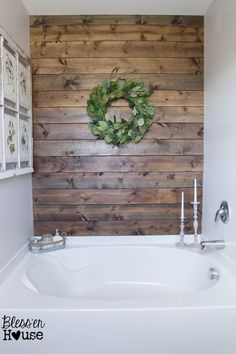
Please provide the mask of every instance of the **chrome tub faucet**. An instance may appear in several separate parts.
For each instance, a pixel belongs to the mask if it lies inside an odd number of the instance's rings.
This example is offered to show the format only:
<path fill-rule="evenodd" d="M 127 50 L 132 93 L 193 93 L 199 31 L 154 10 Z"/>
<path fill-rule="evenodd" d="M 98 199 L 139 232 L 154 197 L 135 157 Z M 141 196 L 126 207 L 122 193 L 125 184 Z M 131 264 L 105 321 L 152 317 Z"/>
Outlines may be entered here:
<path fill-rule="evenodd" d="M 200 249 L 203 251 L 213 249 L 219 250 L 223 250 L 225 247 L 225 241 L 223 240 L 207 240 L 209 241 L 204 241 L 200 242 Z"/>
<path fill-rule="evenodd" d="M 219 240 L 206 240 L 201 242 L 200 245 L 200 249 L 203 251 L 213 249 L 219 250 L 223 250 L 225 247 L 225 241 L 221 239 Z M 227 201 L 222 201 L 220 205 L 220 207 L 217 211 L 215 215 L 215 222 L 217 222 L 219 218 L 225 225 L 229 220 L 229 207 Z"/>

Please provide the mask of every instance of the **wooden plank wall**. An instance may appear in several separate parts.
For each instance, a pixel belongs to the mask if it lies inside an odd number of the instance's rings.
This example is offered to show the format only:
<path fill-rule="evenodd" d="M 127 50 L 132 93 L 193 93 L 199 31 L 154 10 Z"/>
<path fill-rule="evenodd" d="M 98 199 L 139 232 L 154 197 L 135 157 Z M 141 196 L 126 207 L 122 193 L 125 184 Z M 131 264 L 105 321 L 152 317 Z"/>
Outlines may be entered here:
<path fill-rule="evenodd" d="M 56 226 L 62 232 L 72 235 L 113 235 L 174 234 L 179 232 L 179 204 L 181 190 L 185 191 L 187 223 L 186 232 L 192 233 L 192 211 L 190 203 L 193 199 L 192 190 L 193 179 L 197 177 L 200 187 L 202 182 L 203 140 L 203 17 L 163 16 L 50 16 L 46 17 L 31 17 L 31 54 L 33 70 L 34 134 L 34 162 L 35 172 L 33 177 L 35 234 L 54 232 Z M 152 99 L 155 110 L 154 122 L 149 132 L 140 143 L 115 147 L 95 139 L 88 127 L 89 118 L 86 112 L 86 102 L 92 88 L 101 83 L 105 78 L 109 79 L 118 77 L 141 80 L 155 89 Z M 125 101 L 116 101 L 109 110 L 119 116 L 129 117 L 130 111 Z M 201 198 L 201 188 L 199 188 L 199 198 Z"/>

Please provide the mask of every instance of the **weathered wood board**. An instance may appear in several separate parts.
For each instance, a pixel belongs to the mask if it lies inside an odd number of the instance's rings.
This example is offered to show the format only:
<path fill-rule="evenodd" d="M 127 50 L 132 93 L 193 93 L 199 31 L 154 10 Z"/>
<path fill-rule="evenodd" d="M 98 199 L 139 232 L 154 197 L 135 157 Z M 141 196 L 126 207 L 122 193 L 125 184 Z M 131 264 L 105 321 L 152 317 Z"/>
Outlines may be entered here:
<path fill-rule="evenodd" d="M 57 229 L 70 235 L 142 235 L 175 234 L 179 232 L 179 205 L 181 190 L 185 191 L 186 211 L 186 233 L 192 233 L 192 219 L 193 179 L 197 178 L 199 185 L 199 201 L 202 197 L 203 139 L 204 104 L 203 100 L 204 50 L 203 43 L 204 31 L 203 16 L 78 16 L 31 16 L 31 52 L 33 76 L 34 146 L 34 163 L 35 173 L 33 177 L 35 230 L 35 234 L 52 233 Z M 118 78 L 140 80 L 155 90 L 151 98 L 155 111 L 154 122 L 148 133 L 139 144 L 131 143 L 120 147 L 112 146 L 96 139 L 91 133 L 88 125 L 90 121 L 86 108 L 86 103 L 92 89 L 106 79 Z M 117 119 L 131 119 L 131 110 L 125 100 L 119 100 L 108 107 L 108 112 L 115 115 Z M 201 221 L 201 205 L 198 219 Z"/>

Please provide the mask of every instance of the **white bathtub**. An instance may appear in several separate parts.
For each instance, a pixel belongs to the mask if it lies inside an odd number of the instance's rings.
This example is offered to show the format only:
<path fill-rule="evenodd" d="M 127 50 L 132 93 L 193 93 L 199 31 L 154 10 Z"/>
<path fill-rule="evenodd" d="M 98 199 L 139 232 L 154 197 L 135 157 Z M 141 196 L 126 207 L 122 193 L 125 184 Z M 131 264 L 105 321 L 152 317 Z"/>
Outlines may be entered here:
<path fill-rule="evenodd" d="M 6 329 L 13 331 L 20 339 L 9 336 L 1 328 L 0 341 L 0 354 L 8 354 L 49 353 L 54 350 L 57 354 L 193 354 L 236 354 L 236 280 L 235 269 L 223 253 L 218 251 L 203 254 L 174 247 L 176 237 L 131 237 L 69 238 L 65 250 L 37 255 L 27 253 L 2 283 L 0 290 L 0 316 L 10 319 L 40 319 L 45 325 L 42 330 L 43 339 L 23 339 L 21 332 L 26 336 L 31 334 L 25 332 L 35 332 L 40 329 L 14 328 L 15 324 Z M 219 274 L 219 280 L 210 279 L 209 274 L 210 267 L 216 269 Z"/>

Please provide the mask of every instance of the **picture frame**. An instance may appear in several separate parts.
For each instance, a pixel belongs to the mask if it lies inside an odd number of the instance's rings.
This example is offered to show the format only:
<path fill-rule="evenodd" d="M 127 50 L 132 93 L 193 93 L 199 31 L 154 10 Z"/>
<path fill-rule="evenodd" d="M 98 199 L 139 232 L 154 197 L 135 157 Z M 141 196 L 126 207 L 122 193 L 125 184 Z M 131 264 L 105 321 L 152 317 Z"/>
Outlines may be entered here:
<path fill-rule="evenodd" d="M 22 162 L 26 162 L 30 160 L 30 151 L 29 140 L 30 130 L 29 132 L 30 127 L 29 122 L 28 120 L 20 119 L 19 134 L 20 132 L 19 140 L 20 146 L 19 144 L 20 154 L 20 161 Z"/>
<path fill-rule="evenodd" d="M 7 46 L 4 43 L 3 48 L 3 82 L 4 98 L 7 99 L 15 104 L 16 104 L 17 98 L 17 62 L 16 53 Z"/>
<path fill-rule="evenodd" d="M 17 125 L 18 125 L 16 116 L 5 113 L 4 115 L 4 119 L 5 135 L 4 133 L 5 139 L 5 158 L 6 164 L 9 163 L 17 163 L 18 161 L 18 129 Z"/>
<path fill-rule="evenodd" d="M 31 70 L 30 61 L 27 56 L 7 34 L 0 26 L 0 179 L 2 179 L 33 172 L 32 163 L 32 124 L 31 85 Z"/>
<path fill-rule="evenodd" d="M 19 92 L 19 105 L 27 110 L 29 109 L 30 97 L 29 79 L 30 71 L 29 73 L 30 67 L 24 64 L 20 61 L 19 62 L 18 68 L 18 72 Z"/>

